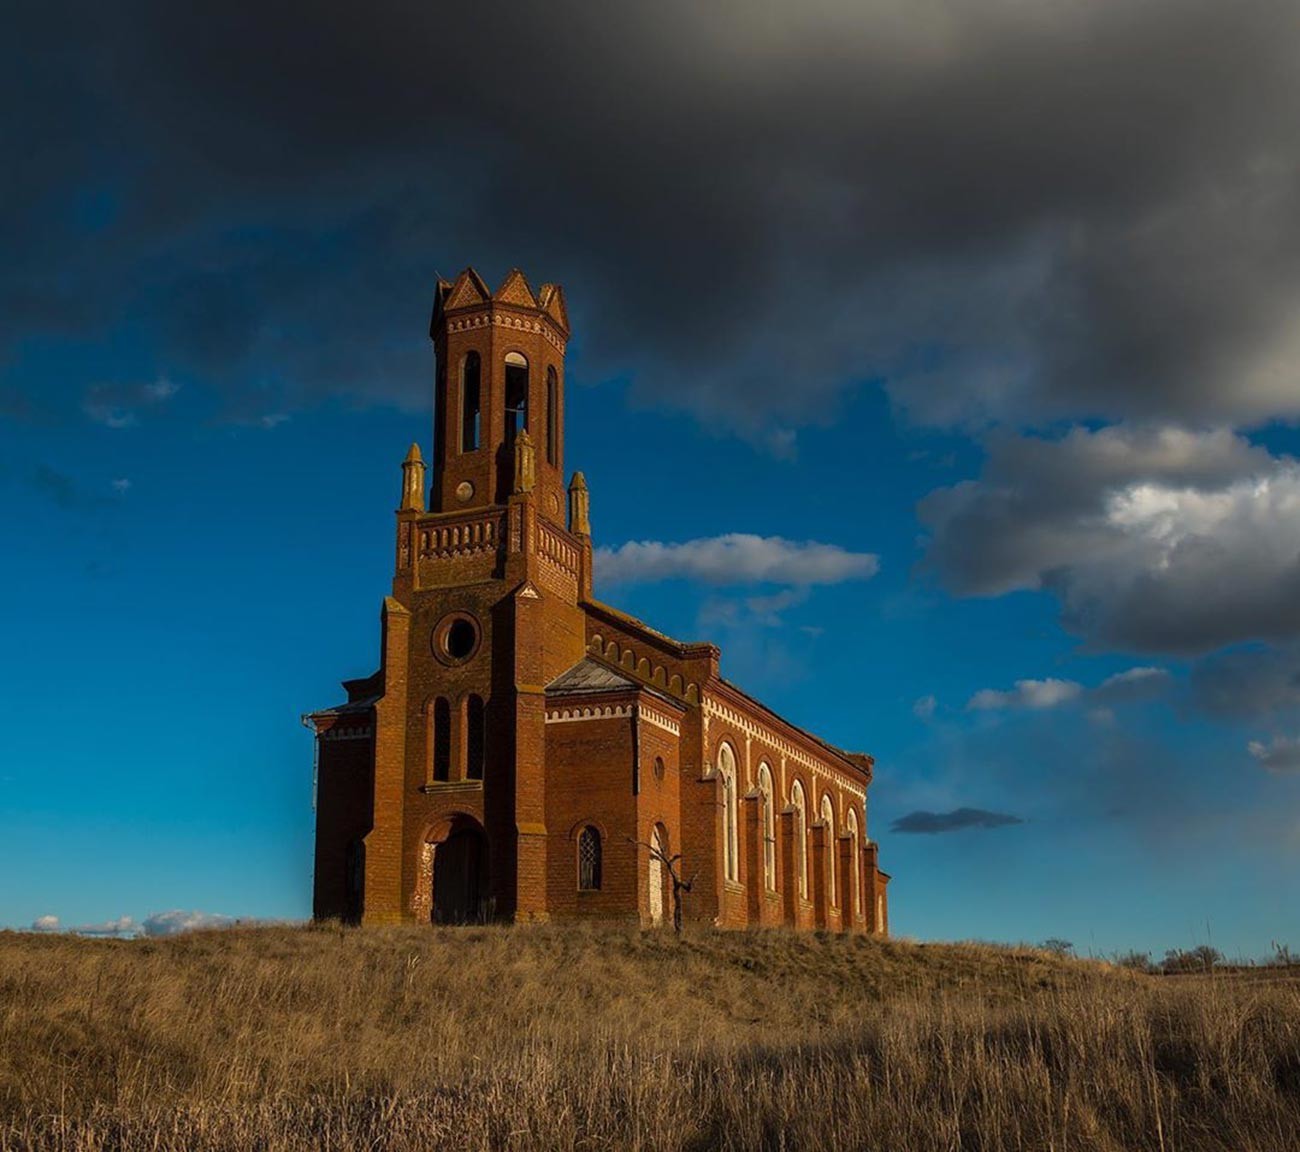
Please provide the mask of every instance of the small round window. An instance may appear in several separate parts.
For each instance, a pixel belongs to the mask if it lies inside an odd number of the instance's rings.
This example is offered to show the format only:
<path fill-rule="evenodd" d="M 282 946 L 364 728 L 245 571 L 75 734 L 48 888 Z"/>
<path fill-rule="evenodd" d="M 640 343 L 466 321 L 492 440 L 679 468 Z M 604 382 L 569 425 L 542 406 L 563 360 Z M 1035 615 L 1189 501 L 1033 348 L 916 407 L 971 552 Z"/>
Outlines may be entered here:
<path fill-rule="evenodd" d="M 469 660 L 477 651 L 480 641 L 480 630 L 477 622 L 473 617 L 463 613 L 453 613 L 443 619 L 435 629 L 433 637 L 433 652 L 444 663 L 459 664 Z"/>

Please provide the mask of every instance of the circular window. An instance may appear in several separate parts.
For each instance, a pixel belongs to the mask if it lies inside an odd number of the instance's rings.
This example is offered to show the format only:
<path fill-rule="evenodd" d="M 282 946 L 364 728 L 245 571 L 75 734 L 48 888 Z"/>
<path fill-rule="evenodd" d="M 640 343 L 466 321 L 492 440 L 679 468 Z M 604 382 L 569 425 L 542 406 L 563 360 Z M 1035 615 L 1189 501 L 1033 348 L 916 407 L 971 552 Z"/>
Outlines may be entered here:
<path fill-rule="evenodd" d="M 662 781 L 665 774 L 665 765 L 662 757 L 656 757 L 653 766 L 653 770 L 654 776 L 657 781 Z"/>
<path fill-rule="evenodd" d="M 473 617 L 464 613 L 453 613 L 444 618 L 434 630 L 432 647 L 435 655 L 445 663 L 456 664 L 469 660 L 477 651 L 481 637 L 479 625 Z"/>

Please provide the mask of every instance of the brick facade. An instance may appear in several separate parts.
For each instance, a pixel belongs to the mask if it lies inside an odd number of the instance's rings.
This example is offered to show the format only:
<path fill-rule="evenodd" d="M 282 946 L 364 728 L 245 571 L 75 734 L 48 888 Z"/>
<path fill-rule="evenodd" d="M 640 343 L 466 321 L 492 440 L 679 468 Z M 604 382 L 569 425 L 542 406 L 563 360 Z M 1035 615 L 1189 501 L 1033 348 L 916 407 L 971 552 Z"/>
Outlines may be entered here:
<path fill-rule="evenodd" d="M 659 844 L 695 882 L 684 906 L 686 917 L 729 927 L 763 925 L 887 934 L 887 880 L 866 830 L 871 757 L 841 751 L 785 721 L 721 677 L 716 646 L 679 643 L 593 598 L 588 492 L 580 472 L 564 484 L 564 351 L 569 332 L 563 292 L 552 284 L 535 293 L 516 270 L 495 293 L 471 269 L 438 287 L 431 328 L 437 359 L 432 483 L 416 445 L 404 460 L 392 591 L 381 611 L 381 668 L 368 679 L 345 682 L 347 703 L 308 716 L 317 738 L 317 816 L 314 915 L 372 923 L 601 917 L 653 924 L 671 915 L 670 883 L 648 846 Z"/>

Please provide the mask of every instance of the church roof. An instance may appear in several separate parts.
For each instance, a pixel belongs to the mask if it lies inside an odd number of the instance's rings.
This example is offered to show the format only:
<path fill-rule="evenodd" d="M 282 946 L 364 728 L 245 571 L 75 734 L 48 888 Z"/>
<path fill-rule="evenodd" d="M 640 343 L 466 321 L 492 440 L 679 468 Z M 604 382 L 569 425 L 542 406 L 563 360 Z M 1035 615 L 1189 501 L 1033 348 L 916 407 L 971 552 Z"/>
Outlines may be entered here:
<path fill-rule="evenodd" d="M 623 692 L 641 688 L 641 684 L 590 658 L 584 658 L 550 683 L 545 690 L 548 696 L 556 696 L 610 692 Z"/>

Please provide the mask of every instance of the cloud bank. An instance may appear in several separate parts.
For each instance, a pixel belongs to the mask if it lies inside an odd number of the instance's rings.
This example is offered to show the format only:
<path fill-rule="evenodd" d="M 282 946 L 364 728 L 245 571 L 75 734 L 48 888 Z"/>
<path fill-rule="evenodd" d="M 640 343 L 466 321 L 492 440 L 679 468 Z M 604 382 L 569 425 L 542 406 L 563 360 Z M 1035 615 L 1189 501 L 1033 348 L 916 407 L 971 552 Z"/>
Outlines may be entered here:
<path fill-rule="evenodd" d="M 677 543 L 629 542 L 615 548 L 597 548 L 595 555 L 595 573 L 601 584 L 639 583 L 681 578 L 718 586 L 769 583 L 800 587 L 869 579 L 878 572 L 879 560 L 875 554 L 850 552 L 836 545 L 738 533 Z"/>
<path fill-rule="evenodd" d="M 925 563 L 957 595 L 991 596 L 1019 589 L 1045 589 L 1059 598 L 1063 625 L 1100 647 L 1182 654 L 1204 653 L 1235 642 L 1287 639 L 1300 633 L 1300 464 L 1290 457 L 1275 456 L 1228 430 L 1206 431 L 1118 426 L 1095 431 L 1077 428 L 1061 439 L 1000 435 L 992 439 L 982 477 L 932 492 L 918 511 L 930 533 Z"/>
<path fill-rule="evenodd" d="M 111 10 L 77 0 L 56 9 L 25 5 L 13 19 L 0 78 L 6 155 L 22 157 L 7 188 L 0 290 L 0 413 L 45 420 L 76 410 L 92 381 L 71 373 L 53 385 L 12 354 L 24 341 L 66 340 L 91 353 L 115 350 L 126 333 L 143 341 L 132 377 L 194 380 L 220 395 L 227 417 L 254 421 L 335 395 L 357 402 L 424 403 L 430 374 L 422 335 L 434 273 L 475 261 L 496 276 L 512 263 L 571 286 L 588 376 L 628 375 L 642 399 L 686 408 L 714 426 L 761 438 L 783 423 L 827 419 L 845 389 L 880 379 L 911 418 L 934 423 L 1083 417 L 1237 423 L 1299 413 L 1300 215 L 1297 192 L 1300 16 L 1288 0 L 1016 3 L 1000 0 L 857 4 L 820 0 L 759 10 L 738 1 L 593 8 L 570 0 L 512 11 L 322 0 L 307 27 L 294 9 L 129 0 Z"/>

